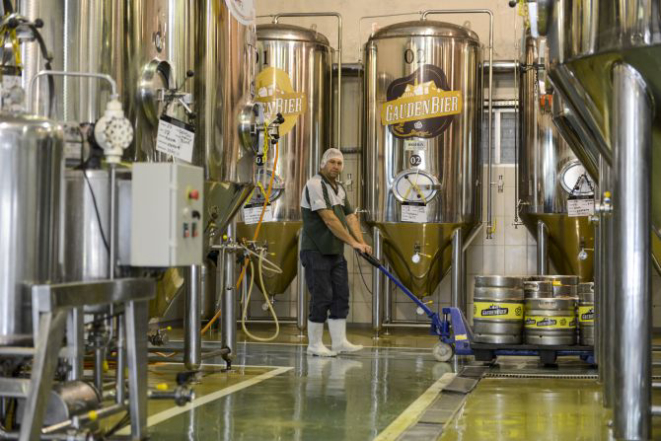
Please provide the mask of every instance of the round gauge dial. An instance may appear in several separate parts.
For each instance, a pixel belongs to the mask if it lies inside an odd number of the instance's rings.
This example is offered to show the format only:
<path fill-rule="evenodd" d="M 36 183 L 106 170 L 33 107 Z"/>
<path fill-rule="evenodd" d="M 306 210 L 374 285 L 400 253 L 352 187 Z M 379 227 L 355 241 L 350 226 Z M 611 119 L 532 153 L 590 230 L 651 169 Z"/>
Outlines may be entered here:
<path fill-rule="evenodd" d="M 436 178 L 428 173 L 424 171 L 413 169 L 409 169 L 399 173 L 395 178 L 392 190 L 396 198 L 401 202 L 428 203 L 436 196 L 438 185 Z"/>
<path fill-rule="evenodd" d="M 564 190 L 572 196 L 581 197 L 590 197 L 594 196 L 594 183 L 584 167 L 578 160 L 575 160 L 566 165 L 560 173 L 560 181 Z"/>
<path fill-rule="evenodd" d="M 254 182 L 255 180 L 255 188 L 248 204 L 254 204 L 263 203 L 265 200 L 265 196 L 264 192 L 267 192 L 273 171 L 261 169 L 256 172 Z M 282 179 L 276 175 L 274 178 L 271 193 L 269 198 L 269 202 L 275 201 L 283 193 Z"/>

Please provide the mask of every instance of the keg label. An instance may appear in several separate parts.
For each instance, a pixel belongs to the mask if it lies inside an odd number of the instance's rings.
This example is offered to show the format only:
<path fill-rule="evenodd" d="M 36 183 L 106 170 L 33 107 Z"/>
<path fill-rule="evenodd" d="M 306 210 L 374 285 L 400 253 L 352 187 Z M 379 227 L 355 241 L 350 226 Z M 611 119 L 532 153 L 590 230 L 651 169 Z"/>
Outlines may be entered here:
<path fill-rule="evenodd" d="M 495 302 L 475 302 L 473 309 L 473 317 L 483 319 L 502 319 L 521 320 L 523 317 L 523 309 L 521 303 Z"/>
<path fill-rule="evenodd" d="M 594 306 L 579 306 L 579 322 L 582 323 L 593 323 L 595 315 L 594 310 Z"/>
<path fill-rule="evenodd" d="M 444 70 L 434 65 L 425 64 L 410 75 L 391 82 L 387 90 L 387 101 L 382 105 L 381 116 L 382 124 L 387 127 L 396 138 L 405 139 L 414 137 L 427 139 L 436 137 L 445 132 L 452 122 L 453 116 L 462 112 L 463 105 L 461 91 L 451 91 Z"/>
<path fill-rule="evenodd" d="M 524 324 L 525 323 L 525 328 L 566 329 L 576 328 L 576 318 L 568 316 L 526 316 Z"/>
<path fill-rule="evenodd" d="M 279 112 L 284 118 L 284 123 L 279 126 L 279 135 L 283 136 L 290 132 L 296 124 L 300 115 L 306 111 L 307 107 L 307 98 L 305 93 L 297 92 L 293 89 L 291 78 L 284 70 L 273 67 L 268 67 L 263 70 L 256 76 L 255 83 L 255 88 L 257 92 L 256 101 L 265 105 L 265 119 L 268 121 L 273 121 Z"/>

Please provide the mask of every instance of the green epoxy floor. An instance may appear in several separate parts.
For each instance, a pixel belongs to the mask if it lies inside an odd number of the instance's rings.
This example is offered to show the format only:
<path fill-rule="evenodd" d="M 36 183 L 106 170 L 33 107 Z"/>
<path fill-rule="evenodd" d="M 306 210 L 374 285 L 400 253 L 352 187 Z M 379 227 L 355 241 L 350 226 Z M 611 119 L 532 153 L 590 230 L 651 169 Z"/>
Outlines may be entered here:
<path fill-rule="evenodd" d="M 294 327 L 287 326 L 276 344 L 246 343 L 242 337 L 237 351 L 236 370 L 230 373 L 221 372 L 222 360 L 206 360 L 217 365 L 204 367 L 201 384 L 196 386 L 197 399 L 252 382 L 246 387 L 150 426 L 149 431 L 152 440 L 374 440 L 434 383 L 447 373 L 461 370 L 463 364 L 474 363 L 469 360 L 452 363 L 439 363 L 432 358 L 430 349 L 437 340 L 424 330 L 397 330 L 374 345 L 369 329 L 352 330 L 350 340 L 372 346 L 354 355 L 328 359 L 307 356 Z M 485 378 L 468 397 L 453 419 L 446 425 L 441 440 L 600 440 L 609 439 L 609 414 L 601 407 L 601 388 L 595 380 L 539 379 L 507 379 Z M 594 371 L 576 359 L 561 359 L 555 369 L 542 368 L 535 358 L 505 357 L 489 371 L 495 373 L 594 375 Z M 150 367 L 150 384 L 155 384 L 183 369 L 180 365 L 164 364 Z M 154 402 L 150 404 L 150 416 L 172 407 L 172 403 Z M 280 373 L 262 381 L 257 379 L 273 374 L 278 368 Z M 656 423 L 655 434 L 661 437 L 661 428 Z M 661 396 L 655 396 L 655 403 L 661 403 Z"/>

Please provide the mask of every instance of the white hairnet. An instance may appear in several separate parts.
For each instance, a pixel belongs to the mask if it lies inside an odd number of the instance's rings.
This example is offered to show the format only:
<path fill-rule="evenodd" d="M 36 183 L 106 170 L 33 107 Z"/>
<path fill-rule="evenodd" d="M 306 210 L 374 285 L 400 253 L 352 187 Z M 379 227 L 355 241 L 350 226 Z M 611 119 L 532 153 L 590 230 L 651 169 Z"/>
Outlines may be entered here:
<path fill-rule="evenodd" d="M 324 168 L 327 162 L 331 159 L 341 159 L 343 162 L 343 156 L 342 152 L 338 149 L 334 148 L 329 148 L 331 149 L 326 150 L 323 155 L 321 161 L 321 168 Z"/>

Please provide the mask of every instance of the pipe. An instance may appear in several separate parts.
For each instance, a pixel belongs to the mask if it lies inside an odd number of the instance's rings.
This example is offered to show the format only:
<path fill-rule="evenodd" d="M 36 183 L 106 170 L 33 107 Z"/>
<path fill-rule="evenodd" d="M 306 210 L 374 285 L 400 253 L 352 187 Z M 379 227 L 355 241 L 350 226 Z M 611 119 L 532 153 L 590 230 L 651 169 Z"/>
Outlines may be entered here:
<path fill-rule="evenodd" d="M 613 193 L 614 249 L 613 259 L 615 278 L 614 288 L 616 307 L 618 312 L 614 325 L 616 379 L 614 392 L 614 434 L 617 439 L 638 440 L 647 440 L 651 438 L 651 322 L 651 271 L 650 264 L 651 242 L 650 230 L 651 222 L 651 177 L 653 104 L 643 77 L 632 67 L 626 64 L 618 64 L 613 69 L 613 87 L 611 144 L 614 151 L 615 184 Z"/>
<path fill-rule="evenodd" d="M 420 15 L 424 11 L 412 11 L 408 12 L 389 14 L 383 14 L 364 16 L 360 17 L 358 23 L 358 38 L 361 39 L 362 31 L 362 21 L 368 19 L 377 18 L 381 18 L 398 17 L 412 15 Z M 362 64 L 362 51 L 363 47 L 359 45 L 359 49 L 358 59 L 360 64 Z"/>
<path fill-rule="evenodd" d="M 303 338 L 307 329 L 307 288 L 305 280 L 305 270 L 300 257 L 301 246 L 303 234 L 302 229 L 299 234 L 298 246 L 297 263 L 298 272 L 297 279 L 297 313 L 296 322 L 299 333 L 299 337 Z M 284 324 L 284 321 L 280 322 Z"/>
<path fill-rule="evenodd" d="M 117 350 L 116 348 L 117 356 L 116 381 L 115 389 L 116 397 L 116 403 L 121 404 L 126 400 L 125 373 L 125 369 L 127 364 L 126 360 L 125 343 L 125 327 L 123 317 L 116 318 L 117 333 Z"/>
<path fill-rule="evenodd" d="M 108 276 L 109 280 L 115 280 L 116 264 L 116 250 L 117 224 L 116 226 L 117 209 L 116 180 L 117 182 L 116 171 L 117 164 L 111 162 L 109 164 L 109 199 L 110 203 L 109 212 L 109 235 L 108 240 L 109 248 L 108 271 Z"/>
<path fill-rule="evenodd" d="M 51 434 L 72 428 L 80 427 L 95 421 L 114 415 L 123 411 L 127 410 L 129 405 L 128 400 L 122 403 L 119 403 L 74 417 L 73 418 L 42 429 L 42 434 Z"/>
<path fill-rule="evenodd" d="M 466 312 L 466 302 L 464 284 L 464 265 L 463 240 L 461 228 L 457 228 L 454 232 L 452 238 L 452 251 L 451 284 L 451 305 L 458 308 L 462 311 Z"/>
<path fill-rule="evenodd" d="M 603 373 L 604 381 L 603 385 L 604 407 L 612 409 L 615 379 L 614 378 L 615 373 L 614 354 L 615 349 L 612 337 L 607 340 L 606 336 L 612 336 L 612 330 L 617 312 L 614 300 L 614 272 L 610 266 L 610 257 L 614 255 L 613 240 L 613 219 L 610 213 L 600 210 L 600 219 L 602 239 L 602 257 L 601 261 L 602 267 L 602 291 L 603 305 L 602 309 L 603 317 L 602 326 L 605 331 L 602 347 Z M 600 180 L 600 187 L 603 195 L 613 190 L 613 172 L 605 158 L 601 157 Z"/>
<path fill-rule="evenodd" d="M 224 268 L 221 269 L 224 273 L 221 297 L 222 307 L 221 330 L 221 346 L 229 348 L 231 351 L 230 357 L 233 357 L 236 352 L 237 334 L 237 324 L 235 294 L 235 259 L 230 250 L 224 250 Z M 235 230 L 234 222 L 227 227 L 228 240 L 233 239 Z"/>
<path fill-rule="evenodd" d="M 408 322 L 402 321 L 403 322 L 398 322 L 384 323 L 383 326 L 385 328 L 424 328 L 428 329 L 430 325 L 427 323 Z"/>
<path fill-rule="evenodd" d="M 434 10 L 426 10 L 421 13 L 421 20 L 426 20 L 428 15 L 468 14 L 487 14 L 489 17 L 489 54 L 488 69 L 489 73 L 488 98 L 489 105 L 488 112 L 488 170 L 487 223 L 487 239 L 492 239 L 493 228 L 492 184 L 492 170 L 493 166 L 492 147 L 492 114 L 493 70 L 494 66 L 493 57 L 494 27 L 494 16 L 492 11 L 488 9 L 452 9 L 444 10 L 436 9 Z"/>
<path fill-rule="evenodd" d="M 311 13 L 282 13 L 260 16 L 257 18 L 272 17 L 272 24 L 278 24 L 280 18 L 287 17 L 335 17 L 338 23 L 337 28 L 338 77 L 337 98 L 337 107 L 336 116 L 337 120 L 336 139 L 336 147 L 339 149 L 341 145 L 341 125 L 342 103 L 342 27 L 343 29 L 341 13 L 331 12 L 315 12 Z"/>
<path fill-rule="evenodd" d="M 383 317 L 382 322 L 384 325 L 392 322 L 392 309 L 393 297 L 389 278 L 384 278 L 382 287 L 383 297 Z M 389 266 L 385 265 L 388 271 L 392 271 Z"/>
<path fill-rule="evenodd" d="M 493 63 L 493 72 L 499 74 L 513 74 L 517 70 L 519 66 L 519 62 L 516 60 L 495 60 Z M 482 68 L 487 69 L 492 66 L 490 62 L 484 62 Z"/>
<path fill-rule="evenodd" d="M 604 287 L 602 279 L 603 270 L 602 265 L 603 250 L 602 249 L 602 238 L 601 234 L 602 228 L 601 222 L 597 221 L 595 225 L 594 257 L 593 261 L 594 271 L 595 309 L 594 326 L 595 331 L 594 352 L 594 357 L 598 367 L 598 380 L 603 386 L 604 374 L 602 367 L 604 362 L 602 349 L 603 339 L 602 335 L 603 321 L 603 311 L 604 300 L 603 291 Z M 599 193 L 595 192 L 595 196 Z M 595 204 L 599 201 L 595 200 Z"/>
<path fill-rule="evenodd" d="M 537 275 L 546 275 L 549 273 L 548 262 L 548 228 L 544 222 L 538 220 L 537 227 Z"/>
<path fill-rule="evenodd" d="M 111 94 L 110 99 L 112 100 L 119 99 L 118 89 L 115 80 L 110 75 L 97 73 L 79 72 L 58 71 L 52 70 L 42 70 L 31 79 L 29 85 L 29 89 L 31 96 L 34 96 L 35 86 L 39 78 L 46 76 L 64 76 L 84 78 L 92 78 L 108 82 L 111 88 Z M 35 112 L 34 105 L 32 100 L 30 100 L 30 105 L 29 112 L 34 115 Z"/>
<path fill-rule="evenodd" d="M 201 265 L 192 265 L 187 269 L 186 284 L 185 310 L 186 312 L 184 326 L 184 363 L 187 369 L 192 370 L 198 370 L 201 363 L 201 308 L 201 299 L 202 295 L 201 288 L 202 281 L 201 274 Z"/>
<path fill-rule="evenodd" d="M 372 279 L 372 328 L 374 332 L 374 338 L 378 338 L 381 331 L 383 323 L 382 322 L 382 278 L 381 273 L 377 268 L 373 268 Z M 373 245 L 374 257 L 378 260 L 382 260 L 382 243 L 380 231 L 376 225 L 373 229 Z"/>

